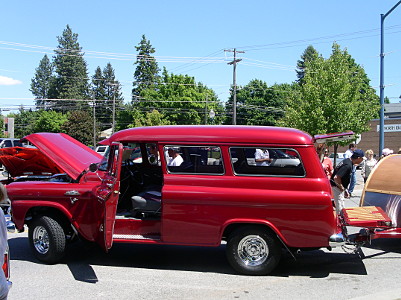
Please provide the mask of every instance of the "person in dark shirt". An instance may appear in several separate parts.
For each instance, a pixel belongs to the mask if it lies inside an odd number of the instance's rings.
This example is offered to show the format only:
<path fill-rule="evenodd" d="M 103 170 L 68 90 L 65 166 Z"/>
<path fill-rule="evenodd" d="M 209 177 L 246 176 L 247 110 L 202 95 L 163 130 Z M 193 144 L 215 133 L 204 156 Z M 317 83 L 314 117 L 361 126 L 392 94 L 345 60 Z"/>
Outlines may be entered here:
<path fill-rule="evenodd" d="M 341 211 L 344 207 L 344 198 L 348 198 L 349 194 L 347 189 L 350 183 L 353 166 L 359 165 L 363 161 L 364 153 L 361 149 L 355 149 L 351 157 L 345 159 L 337 165 L 331 177 L 330 183 L 331 183 L 336 210 L 337 215 L 339 215 Z"/>

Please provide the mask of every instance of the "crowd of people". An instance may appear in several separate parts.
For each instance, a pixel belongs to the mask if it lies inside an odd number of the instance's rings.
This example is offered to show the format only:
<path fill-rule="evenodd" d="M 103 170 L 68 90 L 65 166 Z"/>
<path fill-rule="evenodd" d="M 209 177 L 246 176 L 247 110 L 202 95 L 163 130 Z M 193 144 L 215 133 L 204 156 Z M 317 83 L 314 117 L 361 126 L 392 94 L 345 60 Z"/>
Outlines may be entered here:
<path fill-rule="evenodd" d="M 377 160 L 372 149 L 368 149 L 365 153 L 360 149 L 357 149 L 355 144 L 351 143 L 344 155 L 344 159 L 334 168 L 333 163 L 329 157 L 329 152 L 326 148 L 322 161 L 322 165 L 332 187 L 333 195 L 337 213 L 338 215 L 344 206 L 344 199 L 352 197 L 352 195 L 356 182 L 356 172 L 357 166 L 361 166 L 361 174 L 365 183 L 377 163 L 383 158 L 394 153 L 394 151 L 388 148 L 384 148 L 381 155 Z M 401 147 L 397 152 L 401 155 Z"/>

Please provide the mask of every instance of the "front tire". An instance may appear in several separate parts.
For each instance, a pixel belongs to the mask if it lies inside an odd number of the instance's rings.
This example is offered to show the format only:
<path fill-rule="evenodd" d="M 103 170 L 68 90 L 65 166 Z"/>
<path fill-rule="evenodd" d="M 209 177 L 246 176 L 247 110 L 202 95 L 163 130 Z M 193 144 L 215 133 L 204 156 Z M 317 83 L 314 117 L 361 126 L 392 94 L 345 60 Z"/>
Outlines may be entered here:
<path fill-rule="evenodd" d="M 65 253 L 66 241 L 66 237 L 63 229 L 61 225 L 54 219 L 50 217 L 46 216 L 42 216 L 38 218 L 33 220 L 29 227 L 29 238 L 30 246 L 33 251 L 36 258 L 41 261 L 48 264 L 52 264 L 56 263 L 61 260 Z"/>
<path fill-rule="evenodd" d="M 240 273 L 248 275 L 267 275 L 276 267 L 280 260 L 281 256 L 281 248 L 277 239 L 275 236 L 267 231 L 257 227 L 245 227 L 235 231 L 231 234 L 227 243 L 226 251 L 227 259 L 233 268 Z"/>

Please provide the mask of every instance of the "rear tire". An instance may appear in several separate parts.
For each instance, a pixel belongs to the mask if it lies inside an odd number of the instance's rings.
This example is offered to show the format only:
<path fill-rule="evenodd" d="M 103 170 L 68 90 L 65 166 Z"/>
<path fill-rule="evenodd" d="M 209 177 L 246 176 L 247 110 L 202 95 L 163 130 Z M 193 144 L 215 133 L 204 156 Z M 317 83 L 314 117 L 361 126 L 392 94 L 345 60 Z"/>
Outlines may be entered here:
<path fill-rule="evenodd" d="M 280 260 L 281 256 L 281 248 L 277 238 L 266 230 L 256 227 L 248 226 L 235 231 L 231 234 L 227 243 L 226 251 L 227 259 L 233 268 L 240 273 L 248 275 L 267 275 L 276 267 Z"/>
<path fill-rule="evenodd" d="M 52 264 L 56 263 L 61 260 L 65 253 L 66 241 L 66 237 L 63 229 L 59 222 L 51 217 L 45 216 L 41 216 L 41 217 L 34 219 L 29 226 L 29 240 L 30 246 L 33 251 L 36 258 L 41 261 L 48 264 Z"/>

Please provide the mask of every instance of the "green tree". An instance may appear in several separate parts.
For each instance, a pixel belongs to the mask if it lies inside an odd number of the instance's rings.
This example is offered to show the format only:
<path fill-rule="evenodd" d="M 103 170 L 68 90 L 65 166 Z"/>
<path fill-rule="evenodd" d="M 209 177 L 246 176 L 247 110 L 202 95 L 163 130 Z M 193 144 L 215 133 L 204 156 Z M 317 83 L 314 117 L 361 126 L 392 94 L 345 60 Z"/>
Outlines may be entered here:
<path fill-rule="evenodd" d="M 179 125 L 190 124 L 205 124 L 205 120 L 208 124 L 209 111 L 214 110 L 217 114 L 218 123 L 221 115 L 222 107 L 213 90 L 210 89 L 200 83 L 196 83 L 194 78 L 187 75 L 181 75 L 169 74 L 164 67 L 162 78 L 161 76 L 160 84 L 157 90 L 149 88 L 141 92 L 141 100 L 135 103 L 134 107 L 141 111 L 150 112 L 156 109 L 166 116 L 170 123 Z"/>
<path fill-rule="evenodd" d="M 306 62 L 314 60 L 318 58 L 319 54 L 313 46 L 309 45 L 301 56 L 301 60 L 297 60 L 297 71 L 296 69 L 297 75 L 297 82 L 301 84 L 303 83 L 303 79 L 305 75 L 305 66 Z"/>
<path fill-rule="evenodd" d="M 36 105 L 37 109 L 46 109 L 46 107 L 49 103 L 45 99 L 49 98 L 49 94 L 52 83 L 54 79 L 53 70 L 53 65 L 46 54 L 40 62 L 38 68 L 36 68 L 35 76 L 31 81 L 31 86 L 30 90 L 36 99 Z"/>
<path fill-rule="evenodd" d="M 284 108 L 286 103 L 286 99 L 294 88 L 293 85 L 285 84 L 282 85 L 278 84 L 269 87 L 266 82 L 258 79 L 253 79 L 245 86 L 237 89 L 237 125 L 253 125 L 272 126 L 276 125 L 277 121 L 284 116 Z M 226 112 L 228 112 L 225 122 L 227 124 L 232 124 L 232 113 L 233 97 L 232 94 L 226 105 Z"/>
<path fill-rule="evenodd" d="M 155 53 L 155 50 L 152 46 L 149 40 L 146 39 L 145 35 L 142 35 L 142 39 L 139 44 L 135 47 L 138 52 L 137 59 L 135 63 L 136 67 L 134 74 L 134 79 L 132 93 L 132 102 L 136 101 L 140 95 L 142 90 L 147 89 L 154 87 L 158 81 L 159 75 L 158 76 L 159 70 L 158 65 L 156 59 L 151 55 Z"/>
<path fill-rule="evenodd" d="M 39 110 L 41 111 L 38 111 L 37 121 L 35 123 L 34 128 L 34 132 L 54 132 L 56 133 L 61 132 L 65 132 L 62 130 L 62 126 L 68 119 L 67 115 L 62 113 L 63 112 L 58 112 L 51 110 L 47 111 L 43 110 Z"/>
<path fill-rule="evenodd" d="M 87 111 L 78 110 L 68 113 L 67 120 L 62 124 L 61 128 L 62 132 L 64 132 L 82 143 L 86 145 L 93 145 L 93 132 L 94 134 L 93 125 L 93 116 Z M 96 135 L 98 130 L 95 129 Z"/>
<path fill-rule="evenodd" d="M 332 53 L 329 59 L 318 57 L 317 59 L 305 62 L 306 71 L 304 81 L 297 93 L 293 94 L 288 103 L 285 117 L 282 119 L 281 124 L 286 126 L 300 129 L 313 135 L 322 133 L 339 132 L 350 130 L 358 134 L 369 130 L 368 122 L 376 116 L 378 111 L 378 98 L 373 89 L 369 85 L 369 80 L 363 68 L 355 62 L 346 50 L 341 50 L 338 44 L 334 43 L 332 49 Z"/>
<path fill-rule="evenodd" d="M 35 127 L 37 119 L 38 119 L 39 111 L 25 110 L 23 106 L 19 107 L 19 112 L 13 115 L 14 119 L 14 125 L 15 129 L 14 130 L 15 136 L 21 138 L 25 136 L 35 132 Z"/>
<path fill-rule="evenodd" d="M 54 63 L 56 75 L 51 91 L 51 97 L 57 99 L 75 99 L 71 100 L 56 101 L 53 108 L 59 111 L 69 111 L 88 108 L 88 105 L 86 101 L 78 101 L 76 100 L 89 99 L 89 90 L 87 64 L 83 57 L 84 54 L 78 42 L 78 34 L 72 32 L 72 31 L 68 24 L 61 36 L 58 37 L 59 46 L 55 51 L 56 55 L 54 59 Z"/>

